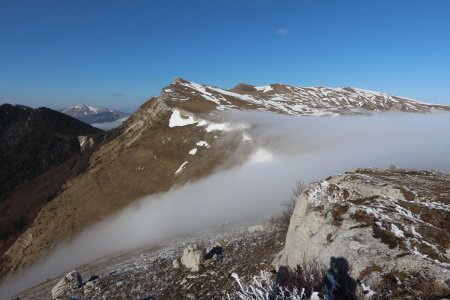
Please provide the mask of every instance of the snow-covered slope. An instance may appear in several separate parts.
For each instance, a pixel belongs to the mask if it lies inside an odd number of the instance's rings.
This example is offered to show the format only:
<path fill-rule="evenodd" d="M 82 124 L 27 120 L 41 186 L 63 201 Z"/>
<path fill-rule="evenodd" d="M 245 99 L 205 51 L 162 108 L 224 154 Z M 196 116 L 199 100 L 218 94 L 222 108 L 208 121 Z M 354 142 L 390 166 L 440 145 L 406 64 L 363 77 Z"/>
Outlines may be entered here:
<path fill-rule="evenodd" d="M 354 88 L 300 87 L 278 84 L 257 87 L 245 84 L 239 84 L 234 88 L 227 90 L 212 86 L 203 85 L 177 78 L 167 88 L 163 89 L 160 97 L 170 102 L 186 102 L 176 104 L 186 106 L 187 109 L 194 112 L 198 111 L 201 107 L 220 110 L 233 109 L 254 109 L 294 115 L 330 116 L 336 115 L 366 113 L 374 111 L 426 112 L 432 110 L 450 110 L 450 106 L 427 104 L 414 100 L 377 92 Z M 200 104 L 202 100 L 207 100 L 209 105 Z"/>
<path fill-rule="evenodd" d="M 86 123 L 91 124 L 109 122 L 115 121 L 122 118 L 126 118 L 129 114 L 122 112 L 105 108 L 99 108 L 91 106 L 87 106 L 83 104 L 78 104 L 61 110 L 61 112 L 70 116 L 78 119 Z"/>

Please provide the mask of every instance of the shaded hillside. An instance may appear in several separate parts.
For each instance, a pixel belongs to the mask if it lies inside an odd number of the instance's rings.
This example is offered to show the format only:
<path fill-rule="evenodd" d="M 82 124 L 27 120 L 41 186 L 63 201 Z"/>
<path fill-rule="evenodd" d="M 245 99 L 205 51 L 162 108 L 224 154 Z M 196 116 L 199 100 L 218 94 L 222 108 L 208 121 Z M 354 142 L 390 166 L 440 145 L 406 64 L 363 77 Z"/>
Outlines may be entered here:
<path fill-rule="evenodd" d="M 86 145 L 80 147 L 80 142 L 89 138 L 80 138 L 84 136 L 97 135 L 102 131 L 56 111 L 45 108 L 33 109 L 23 106 L 16 106 L 5 104 L 0 106 L 0 246 L 0 251 L 3 252 L 31 222 L 37 214 L 41 206 L 54 197 L 68 178 L 74 176 L 84 170 L 90 151 L 81 151 L 87 149 Z"/>
<path fill-rule="evenodd" d="M 40 174 L 58 165 L 74 155 L 80 152 L 80 144 L 77 137 L 100 133 L 101 131 L 63 114 L 47 108 L 32 109 L 27 107 L 5 104 L 0 106 L 0 166 L 0 202 L 5 200 L 15 187 L 20 184 L 25 184 Z"/>

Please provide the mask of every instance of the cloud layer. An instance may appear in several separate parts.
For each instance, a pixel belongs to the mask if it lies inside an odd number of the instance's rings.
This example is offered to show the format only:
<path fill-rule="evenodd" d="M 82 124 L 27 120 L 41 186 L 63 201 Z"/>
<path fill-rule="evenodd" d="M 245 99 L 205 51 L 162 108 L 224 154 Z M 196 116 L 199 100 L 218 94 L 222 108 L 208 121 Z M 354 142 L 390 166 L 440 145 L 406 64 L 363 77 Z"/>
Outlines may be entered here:
<path fill-rule="evenodd" d="M 57 275 L 79 265 L 112 253 L 154 243 L 163 239 L 214 227 L 224 223 L 250 221 L 256 223 L 278 212 L 281 203 L 287 199 L 296 181 L 301 180 L 307 182 L 358 167 L 387 167 L 392 164 L 404 168 L 435 169 L 450 172 L 450 115 L 444 113 L 422 114 L 383 114 L 372 116 L 327 118 L 282 116 L 266 113 L 255 113 L 231 112 L 224 115 L 226 119 L 238 121 L 247 120 L 253 127 L 246 131 L 252 138 L 253 147 L 253 155 L 244 159 L 245 163 L 237 167 L 216 173 L 208 178 L 173 189 L 167 193 L 146 197 L 113 217 L 90 228 L 74 239 L 71 243 L 60 246 L 42 263 L 15 277 L 12 281 L 4 283 L 0 289 L 1 298 L 36 284 L 46 278 Z M 237 150 L 235 159 L 242 160 Z"/>

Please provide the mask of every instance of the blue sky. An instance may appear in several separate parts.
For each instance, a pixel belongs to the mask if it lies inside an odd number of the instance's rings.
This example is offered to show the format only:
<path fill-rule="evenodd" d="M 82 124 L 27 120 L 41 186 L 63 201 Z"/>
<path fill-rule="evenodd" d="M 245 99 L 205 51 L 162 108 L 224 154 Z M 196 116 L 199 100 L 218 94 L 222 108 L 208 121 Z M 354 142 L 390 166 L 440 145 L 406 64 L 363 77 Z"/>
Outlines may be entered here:
<path fill-rule="evenodd" d="M 132 111 L 150 97 L 156 95 L 177 76 L 197 82 L 229 88 L 240 82 L 261 85 L 272 83 L 284 83 L 302 86 L 351 86 L 391 93 L 429 102 L 450 104 L 450 0 L 419 1 L 348 1 L 344 0 L 274 1 L 172 1 L 149 1 L 44 0 L 38 1 L 0 0 L 0 102 L 19 103 L 35 107 L 44 106 L 59 108 L 80 102 Z"/>

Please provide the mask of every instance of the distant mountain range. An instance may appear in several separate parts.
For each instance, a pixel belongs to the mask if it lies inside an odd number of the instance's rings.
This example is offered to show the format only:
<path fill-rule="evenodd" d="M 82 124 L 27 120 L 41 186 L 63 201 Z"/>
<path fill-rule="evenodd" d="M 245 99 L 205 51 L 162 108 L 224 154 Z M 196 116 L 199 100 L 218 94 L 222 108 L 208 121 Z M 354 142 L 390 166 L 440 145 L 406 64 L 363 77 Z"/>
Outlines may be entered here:
<path fill-rule="evenodd" d="M 60 111 L 65 114 L 75 118 L 85 123 L 90 124 L 113 122 L 120 119 L 125 118 L 130 114 L 122 112 L 106 108 L 99 108 L 82 104 L 76 104 L 78 105 L 71 106 Z"/>

